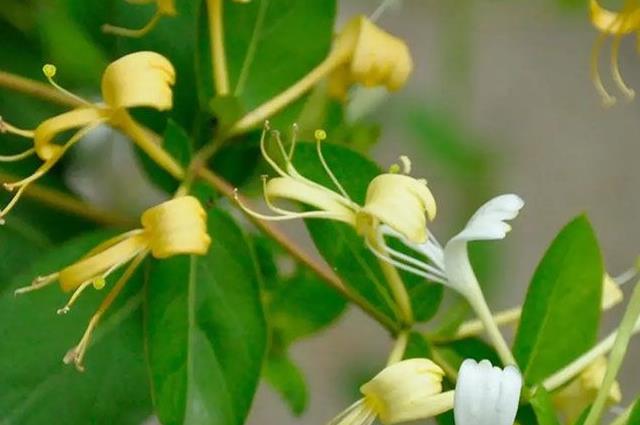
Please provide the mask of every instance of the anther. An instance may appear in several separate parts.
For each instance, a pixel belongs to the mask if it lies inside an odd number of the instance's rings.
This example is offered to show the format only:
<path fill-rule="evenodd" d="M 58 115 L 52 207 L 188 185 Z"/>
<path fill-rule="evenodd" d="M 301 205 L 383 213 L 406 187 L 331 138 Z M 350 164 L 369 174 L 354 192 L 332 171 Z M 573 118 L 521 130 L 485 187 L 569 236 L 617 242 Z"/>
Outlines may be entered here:
<path fill-rule="evenodd" d="M 327 137 L 326 131 L 322 129 L 316 129 L 314 133 L 314 138 L 318 141 L 322 141 L 326 139 Z"/>
<path fill-rule="evenodd" d="M 42 69 L 44 75 L 48 78 L 52 78 L 56 75 L 57 71 L 57 69 L 55 65 L 51 64 L 45 64 Z"/>

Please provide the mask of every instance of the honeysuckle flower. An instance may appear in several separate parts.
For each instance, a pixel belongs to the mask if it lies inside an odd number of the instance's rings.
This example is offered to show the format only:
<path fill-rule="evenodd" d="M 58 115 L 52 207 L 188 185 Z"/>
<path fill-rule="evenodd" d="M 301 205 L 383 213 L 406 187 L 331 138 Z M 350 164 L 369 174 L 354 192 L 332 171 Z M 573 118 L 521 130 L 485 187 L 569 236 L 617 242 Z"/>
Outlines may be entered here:
<path fill-rule="evenodd" d="M 178 176 L 182 175 L 182 170 L 162 148 L 154 134 L 134 121 L 127 108 L 142 107 L 150 107 L 162 111 L 170 109 L 172 105 L 172 86 L 175 81 L 175 72 L 173 66 L 165 57 L 153 52 L 137 52 L 121 58 L 108 65 L 104 72 L 101 86 L 104 103 L 91 103 L 72 94 L 60 87 L 53 79 L 57 69 L 52 65 L 47 65 L 42 69 L 52 85 L 67 95 L 76 99 L 82 106 L 44 121 L 33 130 L 22 130 L 0 119 L 0 132 L 10 133 L 26 138 L 33 139 L 33 147 L 19 154 L 0 157 L 0 161 L 16 161 L 35 154 L 44 162 L 31 176 L 16 182 L 4 183 L 4 187 L 10 191 L 17 191 L 6 207 L 0 211 L 0 224 L 29 185 L 47 173 L 74 144 L 81 140 L 83 136 L 102 124 L 108 124 L 128 135 L 134 142 L 161 166 L 174 175 Z M 69 139 L 61 143 L 57 139 L 63 132 L 78 129 Z"/>
<path fill-rule="evenodd" d="M 31 285 L 16 290 L 17 295 L 46 287 L 58 281 L 63 292 L 73 292 L 66 305 L 58 310 L 58 314 L 66 314 L 84 290 L 92 286 L 96 289 L 101 289 L 105 286 L 107 278 L 115 271 L 135 259 L 141 259 L 149 253 L 155 258 L 162 259 L 181 254 L 204 255 L 208 250 L 211 240 L 207 233 L 206 213 L 198 200 L 190 196 L 183 196 L 164 202 L 145 211 L 141 217 L 142 227 L 116 236 L 102 243 L 87 253 L 84 257 L 60 270 L 48 275 L 37 277 Z M 79 344 L 71 350 L 65 358 L 65 363 L 74 362 L 78 368 L 82 369 L 82 360 L 93 330 L 97 323 L 97 319 L 109 306 L 125 282 L 119 281 L 114 287 L 92 319 Z"/>
<path fill-rule="evenodd" d="M 172 17 L 177 15 L 175 4 L 175 0 L 124 0 L 129 3 L 136 4 L 147 4 L 156 3 L 156 12 L 149 21 L 149 22 L 139 29 L 129 29 L 111 25 L 109 24 L 104 24 L 101 28 L 105 32 L 127 37 L 142 37 L 151 31 L 157 24 L 162 17 Z"/>
<path fill-rule="evenodd" d="M 600 356 L 581 372 L 582 373 L 552 395 L 552 401 L 557 411 L 561 413 L 565 420 L 569 423 L 573 423 L 578 419 L 585 408 L 593 403 L 601 386 L 605 376 L 608 363 L 606 357 Z M 607 404 L 612 405 L 620 403 L 622 396 L 619 383 L 617 381 L 612 385 L 607 398 Z"/>
<path fill-rule="evenodd" d="M 295 149 L 295 135 L 290 150 L 286 151 L 280 139 L 279 133 L 274 131 L 270 132 L 284 160 L 284 167 L 279 166 L 269 155 L 265 146 L 268 124 L 263 133 L 260 144 L 263 156 L 279 176 L 269 179 L 263 176 L 263 192 L 265 203 L 275 215 L 266 215 L 253 211 L 239 202 L 244 211 L 257 218 L 267 220 L 285 220 L 299 218 L 321 218 L 339 221 L 350 225 L 366 238 L 376 238 L 378 226 L 385 225 L 413 243 L 419 243 L 427 240 L 427 220 L 434 219 L 436 212 L 435 201 L 424 180 L 419 180 L 404 174 L 386 173 L 375 177 L 369 184 L 364 206 L 359 205 L 351 199 L 331 170 L 322 154 L 321 143 L 327 137 L 323 130 L 319 130 L 315 133 L 318 157 L 326 173 L 334 185 L 335 189 L 325 187 L 305 177 L 297 171 L 292 162 Z M 317 209 L 311 211 L 299 212 L 287 210 L 273 204 L 276 199 L 299 202 Z M 404 171 L 411 171 L 406 166 Z"/>
<path fill-rule="evenodd" d="M 619 69 L 618 58 L 620 42 L 623 37 L 629 34 L 640 32 L 640 4 L 635 0 L 625 0 L 622 10 L 618 12 L 611 11 L 604 8 L 599 4 L 597 0 L 590 0 L 590 15 L 593 26 L 601 33 L 594 44 L 591 61 L 591 74 L 594 85 L 601 96 L 605 105 L 609 106 L 615 103 L 615 97 L 611 96 L 604 87 L 599 72 L 599 53 L 604 42 L 608 36 L 612 36 L 613 40 L 611 50 L 610 67 L 613 80 L 621 92 L 629 99 L 633 99 L 636 93 L 626 85 L 622 77 Z"/>
<path fill-rule="evenodd" d="M 372 379 L 359 388 L 364 397 L 352 405 L 328 423 L 331 425 L 370 425 L 377 417 L 383 425 L 400 423 L 420 419 L 429 418 L 447 411 L 451 409 L 453 402 L 453 391 L 442 392 L 442 380 L 444 373 L 441 368 L 430 360 L 420 358 L 401 361 L 388 366 Z"/>
<path fill-rule="evenodd" d="M 467 359 L 461 364 L 455 389 L 454 410 L 455 425 L 513 425 L 518 408 L 522 384 L 522 376 L 515 366 L 508 366 L 503 369 L 493 367 L 488 360 L 483 360 L 478 363 L 472 359 Z"/>
<path fill-rule="evenodd" d="M 466 245 L 471 241 L 503 239 L 511 228 L 505 221 L 515 218 L 524 204 L 521 198 L 513 194 L 506 194 L 494 198 L 483 205 L 476 211 L 462 231 L 449 240 L 443 248 L 430 232 L 426 241 L 422 243 L 415 243 L 388 226 L 380 226 L 378 238 L 382 239 L 386 236 L 394 237 L 419 254 L 419 258 L 413 257 L 393 249 L 382 243 L 377 244 L 384 250 L 371 246 L 374 253 L 380 258 L 400 268 L 435 282 L 441 283 L 455 290 L 465 297 L 482 321 L 502 359 L 507 363 L 516 364 L 491 315 L 470 262 Z"/>
<path fill-rule="evenodd" d="M 349 87 L 354 83 L 359 83 L 367 87 L 384 86 L 391 91 L 399 90 L 405 84 L 413 68 L 413 64 L 409 50 L 404 40 L 393 36 L 379 28 L 365 16 L 357 16 L 349 21 L 342 31 L 337 35 L 331 54 L 334 58 L 340 58 L 341 65 L 334 69 L 329 79 L 329 94 L 340 99 L 345 99 Z"/>

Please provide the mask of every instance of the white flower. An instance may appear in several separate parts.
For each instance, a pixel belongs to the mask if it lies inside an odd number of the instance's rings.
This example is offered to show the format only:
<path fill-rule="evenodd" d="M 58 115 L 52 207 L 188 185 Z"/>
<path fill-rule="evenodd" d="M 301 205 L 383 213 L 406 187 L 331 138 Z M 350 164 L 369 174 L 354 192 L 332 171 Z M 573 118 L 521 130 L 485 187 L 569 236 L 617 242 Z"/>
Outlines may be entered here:
<path fill-rule="evenodd" d="M 428 232 L 428 240 L 423 243 L 414 243 L 396 231 L 387 226 L 381 226 L 378 237 L 392 236 L 419 254 L 418 258 L 407 255 L 380 243 L 376 245 L 384 248 L 384 252 L 369 243 L 369 247 L 375 255 L 399 268 L 423 277 L 432 281 L 441 283 L 455 290 L 465 297 L 483 323 L 494 345 L 505 364 L 515 364 L 512 354 L 494 322 L 469 259 L 467 245 L 468 241 L 503 239 L 511 228 L 506 222 L 516 217 L 524 204 L 523 200 L 515 194 L 506 194 L 495 197 L 480 207 L 468 222 L 464 229 L 448 241 L 443 249 L 432 234 Z"/>
<path fill-rule="evenodd" d="M 515 366 L 508 366 L 503 370 L 497 367 L 493 367 L 488 360 L 483 360 L 479 363 L 471 359 L 465 359 L 460 368 L 454 396 L 454 417 L 456 425 L 513 425 L 517 413 L 522 383 L 522 376 Z"/>
<path fill-rule="evenodd" d="M 512 194 L 506 194 L 495 197 L 480 207 L 468 222 L 464 229 L 448 241 L 444 249 L 430 232 L 428 240 L 421 244 L 412 243 L 387 226 L 383 226 L 381 236 L 392 236 L 402 241 L 405 245 L 423 255 L 424 261 L 406 255 L 390 248 L 383 252 L 375 251 L 376 255 L 400 268 L 424 277 L 430 280 L 444 284 L 467 296 L 479 285 L 470 263 L 467 250 L 468 241 L 503 239 L 511 228 L 505 221 L 516 217 L 525 203 L 519 196 Z"/>

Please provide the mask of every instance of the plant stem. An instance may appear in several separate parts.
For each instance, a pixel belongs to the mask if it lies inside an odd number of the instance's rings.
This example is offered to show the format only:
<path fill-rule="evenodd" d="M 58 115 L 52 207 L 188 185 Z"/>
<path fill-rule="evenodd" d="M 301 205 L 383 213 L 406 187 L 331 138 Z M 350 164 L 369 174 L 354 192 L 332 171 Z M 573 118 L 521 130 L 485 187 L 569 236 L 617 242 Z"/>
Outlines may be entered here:
<path fill-rule="evenodd" d="M 226 133 L 227 137 L 235 136 L 244 132 L 262 123 L 268 118 L 285 107 L 309 90 L 319 81 L 332 71 L 346 59 L 342 54 L 330 54 L 327 58 L 305 76 L 287 89 L 269 100 L 247 114 L 234 124 Z"/>
<path fill-rule="evenodd" d="M 634 408 L 635 404 L 633 403 L 630 405 L 611 422 L 610 425 L 627 425 L 630 416 L 633 408 Z M 634 424 L 630 424 L 628 425 L 632 425 Z"/>
<path fill-rule="evenodd" d="M 480 320 L 484 323 L 484 327 L 489 338 L 505 366 L 510 365 L 518 365 L 497 325 L 487 304 L 483 294 L 478 285 L 473 292 L 476 296 L 470 296 L 466 297 L 472 307 Z"/>
<path fill-rule="evenodd" d="M 209 28 L 212 66 L 215 87 L 217 96 L 224 96 L 228 95 L 230 91 L 224 40 L 223 17 L 223 0 L 207 0 L 207 6 L 209 21 Z"/>
<path fill-rule="evenodd" d="M 387 366 L 398 362 L 402 360 L 406 349 L 409 337 L 409 331 L 401 331 L 397 336 L 396 340 L 388 358 Z"/>
<path fill-rule="evenodd" d="M 595 400 L 591 409 L 583 425 L 594 425 L 600 422 L 603 410 L 605 406 L 610 389 L 614 382 L 624 359 L 631 338 L 640 314 L 640 285 L 636 285 L 632 294 L 626 311 L 622 319 L 611 353 L 606 373 Z"/>
<path fill-rule="evenodd" d="M 19 76 L 6 72 L 0 70 L 0 86 L 11 90 L 16 91 L 54 103 L 65 106 L 75 107 L 83 105 L 77 99 L 67 96 L 59 91 L 44 83 Z"/>
<path fill-rule="evenodd" d="M 76 198 L 69 194 L 53 189 L 38 185 L 37 183 L 32 183 L 25 191 L 24 196 L 55 208 L 101 224 L 117 226 L 130 226 L 134 221 L 126 217 L 110 212 L 100 210 Z M 0 181 L 9 181 L 20 180 L 20 178 L 0 171 Z"/>
<path fill-rule="evenodd" d="M 278 229 L 268 222 L 246 215 L 247 219 L 251 221 L 254 225 L 280 245 L 295 259 L 309 268 L 331 287 L 347 299 L 358 306 L 368 315 L 377 321 L 394 335 L 398 333 L 400 329 L 397 324 L 381 313 L 373 307 L 363 298 L 349 290 L 341 281 L 339 277 L 329 268 L 325 265 L 315 260 L 293 241 L 291 240 Z M 199 168 L 196 172 L 199 178 L 207 183 L 235 204 L 235 190 L 229 183 L 211 171 L 205 168 Z M 241 199 L 242 203 L 249 206 L 250 202 L 245 199 Z"/>
<path fill-rule="evenodd" d="M 485 327 L 484 322 L 478 319 L 474 319 L 463 323 L 458 329 L 455 334 L 447 338 L 437 338 L 438 342 L 453 341 L 479 335 L 484 331 Z M 493 315 L 493 320 L 497 326 L 507 325 L 518 322 L 520 318 L 522 309 L 519 307 L 515 307 L 499 312 Z"/>

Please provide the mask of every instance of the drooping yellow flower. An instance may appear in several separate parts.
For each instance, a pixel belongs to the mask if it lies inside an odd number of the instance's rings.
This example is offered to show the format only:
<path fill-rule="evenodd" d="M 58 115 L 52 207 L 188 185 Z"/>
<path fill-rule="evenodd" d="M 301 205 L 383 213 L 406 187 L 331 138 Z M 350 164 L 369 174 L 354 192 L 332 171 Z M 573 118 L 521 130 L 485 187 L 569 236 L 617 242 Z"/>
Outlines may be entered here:
<path fill-rule="evenodd" d="M 593 403 L 601 386 L 605 376 L 608 362 L 604 356 L 599 357 L 578 376 L 552 396 L 552 401 L 558 412 L 560 412 L 568 423 L 574 423 L 586 407 Z M 620 387 L 617 381 L 612 386 L 608 394 L 607 403 L 610 405 L 618 404 L 621 400 L 622 396 Z"/>
<path fill-rule="evenodd" d="M 330 55 L 340 59 L 341 64 L 332 73 L 329 80 L 329 91 L 332 96 L 341 99 L 345 98 L 349 87 L 354 83 L 359 83 L 367 87 L 378 86 L 385 86 L 388 90 L 393 91 L 400 89 L 406 82 L 413 68 L 413 63 L 407 46 L 403 39 L 395 37 L 381 29 L 364 16 L 359 16 L 350 20 L 336 38 L 334 46 Z"/>
<path fill-rule="evenodd" d="M 591 74 L 593 82 L 597 90 L 602 97 L 605 106 L 609 106 L 615 103 L 615 97 L 609 94 L 602 82 L 599 71 L 599 53 L 605 40 L 609 36 L 613 36 L 613 40 L 611 50 L 610 67 L 613 80 L 621 92 L 629 99 L 633 99 L 636 93 L 626 85 L 622 77 L 619 69 L 618 58 L 620 42 L 623 37 L 629 34 L 640 32 L 640 2 L 637 0 L 625 0 L 622 10 L 618 12 L 611 11 L 604 8 L 599 4 L 597 0 L 590 0 L 590 9 L 591 21 L 595 28 L 601 33 L 594 44 L 591 61 Z"/>
<path fill-rule="evenodd" d="M 361 386 L 360 390 L 364 397 L 349 407 L 328 423 L 331 425 L 370 425 L 377 417 L 383 425 L 387 425 L 429 418 L 450 410 L 453 406 L 453 391 L 442 392 L 442 380 L 444 373 L 440 367 L 428 359 L 419 358 L 401 361 L 388 366 L 368 382 Z"/>
<path fill-rule="evenodd" d="M 177 15 L 175 4 L 175 0 L 125 0 L 129 3 L 136 4 L 145 4 L 156 3 L 156 12 L 149 21 L 149 22 L 139 29 L 129 29 L 107 24 L 103 25 L 102 29 L 104 32 L 127 37 L 142 37 L 151 31 L 157 24 L 161 18 L 165 16 L 170 17 Z"/>
<path fill-rule="evenodd" d="M 84 290 L 91 286 L 98 290 L 103 288 L 109 275 L 128 263 L 137 264 L 149 253 L 155 258 L 161 259 L 182 254 L 204 255 L 208 250 L 211 240 L 207 232 L 206 213 L 197 199 L 190 196 L 183 196 L 164 202 L 145 211 L 141 217 L 142 227 L 114 237 L 97 246 L 76 262 L 54 273 L 36 278 L 31 285 L 17 290 L 16 294 L 33 291 L 58 282 L 64 292 L 73 292 L 66 305 L 58 310 L 58 314 L 66 314 Z M 101 316 L 115 298 L 126 282 L 135 268 L 130 267 L 114 286 L 92 318 L 88 327 L 79 344 L 71 350 L 65 358 L 65 363 L 73 362 L 82 371 L 82 360 L 93 330 Z"/>
<path fill-rule="evenodd" d="M 249 214 L 257 218 L 267 220 L 285 220 L 299 218 L 321 218 L 339 221 L 350 225 L 366 238 L 371 240 L 377 237 L 379 226 L 385 225 L 412 241 L 423 242 L 427 239 L 427 219 L 433 219 L 436 211 L 435 201 L 424 180 L 416 179 L 406 175 L 388 173 L 377 176 L 370 182 L 365 202 L 363 206 L 353 201 L 330 169 L 322 153 L 321 144 L 326 135 L 321 129 L 315 132 L 318 158 L 326 173 L 336 188 L 330 189 L 303 176 L 292 164 L 296 141 L 294 136 L 289 151 L 285 150 L 278 132 L 270 131 L 266 126 L 260 144 L 265 159 L 280 176 L 270 179 L 263 177 L 263 188 L 265 203 L 277 215 L 271 216 L 258 213 L 240 203 L 241 207 Z M 268 154 L 265 144 L 268 132 L 272 135 L 284 160 L 284 167 L 279 166 Z M 274 204 L 274 200 L 285 200 L 299 202 L 317 209 L 304 212 L 288 211 Z"/>
<path fill-rule="evenodd" d="M 68 150 L 85 135 L 102 124 L 108 124 L 120 130 L 127 135 L 156 162 L 174 176 L 181 177 L 184 172 L 162 148 L 154 134 L 134 121 L 127 109 L 135 107 L 150 107 L 162 111 L 170 109 L 172 105 L 172 87 L 175 82 L 175 72 L 173 66 L 165 57 L 153 52 L 137 52 L 120 58 L 109 65 L 104 72 L 101 86 L 104 103 L 91 103 L 72 94 L 62 88 L 53 80 L 57 69 L 52 65 L 47 65 L 42 69 L 50 82 L 65 94 L 76 99 L 82 106 L 44 121 L 33 131 L 19 129 L 0 119 L 0 132 L 7 132 L 23 137 L 33 139 L 34 147 L 19 154 L 0 157 L 0 161 L 16 161 L 35 154 L 44 162 L 31 176 L 16 182 L 4 183 L 4 187 L 10 191 L 18 190 L 6 207 L 0 211 L 0 224 L 5 215 L 11 210 L 29 184 L 37 180 L 50 170 Z M 78 129 L 74 135 L 64 142 L 56 140 L 64 131 Z"/>

